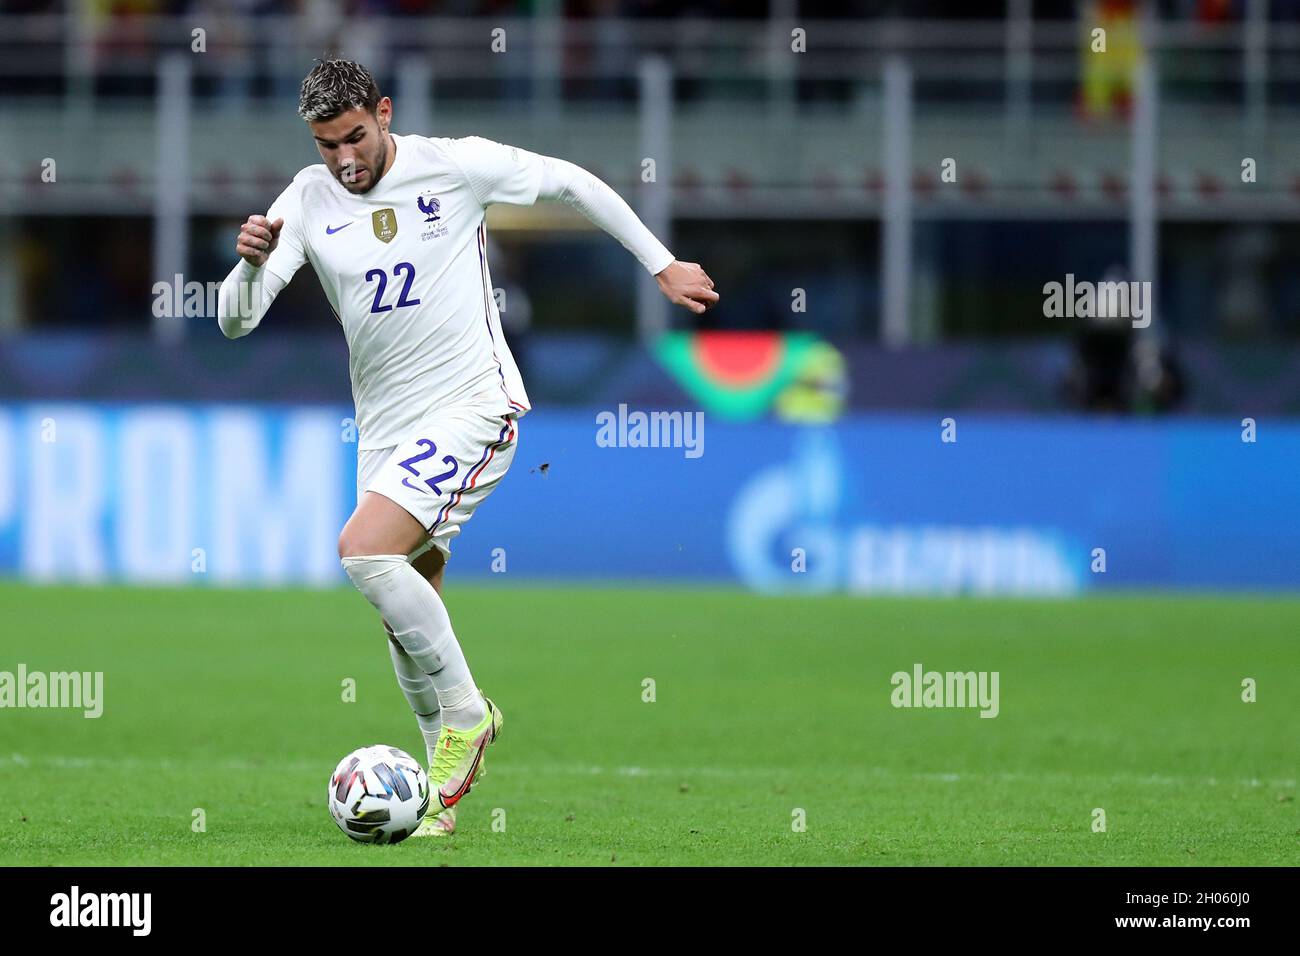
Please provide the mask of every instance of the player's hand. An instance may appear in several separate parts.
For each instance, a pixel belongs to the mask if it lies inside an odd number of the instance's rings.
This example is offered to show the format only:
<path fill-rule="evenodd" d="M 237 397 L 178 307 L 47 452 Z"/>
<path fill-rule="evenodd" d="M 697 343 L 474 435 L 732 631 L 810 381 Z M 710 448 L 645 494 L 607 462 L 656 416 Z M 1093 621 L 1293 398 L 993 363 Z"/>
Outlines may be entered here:
<path fill-rule="evenodd" d="M 697 314 L 701 314 L 718 301 L 720 297 L 714 290 L 713 280 L 707 275 L 699 264 L 675 260 L 654 277 L 663 293 L 672 303 L 684 306 Z"/>
<path fill-rule="evenodd" d="M 235 250 L 245 261 L 256 268 L 263 266 L 278 243 L 278 238 L 284 223 L 283 217 L 272 223 L 265 216 L 253 215 L 242 225 Z"/>

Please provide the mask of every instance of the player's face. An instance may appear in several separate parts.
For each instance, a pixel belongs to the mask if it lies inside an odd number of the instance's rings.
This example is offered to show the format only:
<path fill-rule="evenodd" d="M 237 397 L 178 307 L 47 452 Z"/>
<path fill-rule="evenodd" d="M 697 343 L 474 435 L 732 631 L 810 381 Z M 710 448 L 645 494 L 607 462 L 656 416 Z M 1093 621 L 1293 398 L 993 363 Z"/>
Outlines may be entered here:
<path fill-rule="evenodd" d="M 331 174 L 351 193 L 362 194 L 373 188 L 386 170 L 389 160 L 389 138 L 388 133 L 392 112 L 391 100 L 385 96 L 379 102 L 375 115 L 364 109 L 353 109 L 330 120 L 309 123 L 318 151 Z"/>

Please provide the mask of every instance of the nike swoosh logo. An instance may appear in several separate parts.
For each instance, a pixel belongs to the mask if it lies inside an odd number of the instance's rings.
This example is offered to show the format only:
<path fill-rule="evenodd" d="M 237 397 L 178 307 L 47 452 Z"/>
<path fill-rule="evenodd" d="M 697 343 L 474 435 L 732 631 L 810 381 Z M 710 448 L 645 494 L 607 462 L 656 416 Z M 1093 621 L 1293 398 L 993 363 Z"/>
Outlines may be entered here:
<path fill-rule="evenodd" d="M 355 222 L 350 222 L 338 227 L 332 227 L 327 225 L 326 231 L 327 235 L 332 235 L 353 224 Z"/>
<path fill-rule="evenodd" d="M 446 809 L 454 805 L 467 793 L 478 771 L 479 766 L 485 753 L 486 747 L 493 740 L 485 738 L 477 753 L 469 771 L 455 792 L 445 798 L 440 787 L 439 792 L 440 804 Z M 451 799 L 451 804 L 446 804 L 445 799 Z"/>

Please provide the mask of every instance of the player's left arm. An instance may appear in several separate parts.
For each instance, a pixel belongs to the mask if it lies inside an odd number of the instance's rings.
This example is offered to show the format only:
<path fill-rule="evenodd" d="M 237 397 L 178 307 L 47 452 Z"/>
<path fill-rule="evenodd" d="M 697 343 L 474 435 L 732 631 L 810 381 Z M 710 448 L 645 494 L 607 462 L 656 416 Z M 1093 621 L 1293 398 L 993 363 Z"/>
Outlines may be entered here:
<path fill-rule="evenodd" d="M 583 168 L 565 160 L 544 156 L 479 137 L 467 137 L 448 142 L 450 154 L 465 176 L 477 200 L 484 207 L 496 202 L 531 206 L 537 199 L 556 200 L 570 205 L 628 249 L 655 278 L 662 292 L 671 301 L 700 314 L 719 300 L 713 281 L 698 263 L 677 261 L 612 188 Z"/>
<path fill-rule="evenodd" d="M 578 211 L 628 249 L 655 278 L 663 294 L 672 302 L 700 314 L 719 300 L 713 281 L 698 263 L 678 261 L 659 241 L 621 197 L 603 181 L 575 164 L 559 158 L 543 156 L 541 181 L 537 198 L 561 201 Z"/>

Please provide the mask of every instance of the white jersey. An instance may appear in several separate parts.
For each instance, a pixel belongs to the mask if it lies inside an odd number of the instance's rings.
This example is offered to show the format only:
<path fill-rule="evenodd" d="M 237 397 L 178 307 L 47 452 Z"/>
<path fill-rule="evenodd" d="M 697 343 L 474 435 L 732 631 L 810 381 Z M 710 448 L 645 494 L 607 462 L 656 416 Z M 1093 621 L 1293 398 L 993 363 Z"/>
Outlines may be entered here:
<path fill-rule="evenodd" d="M 355 196 L 336 181 L 323 164 L 303 169 L 267 212 L 269 220 L 285 219 L 278 244 L 264 267 L 285 284 L 306 261 L 312 264 L 347 339 L 360 449 L 387 448 L 408 439 L 418 422 L 434 412 L 453 406 L 474 406 L 491 413 L 523 415 L 530 407 L 521 377 L 504 337 L 486 259 L 485 208 L 492 203 L 534 204 L 542 177 L 541 156 L 474 136 L 458 139 L 392 135 L 396 150 L 392 166 L 369 192 Z"/>

